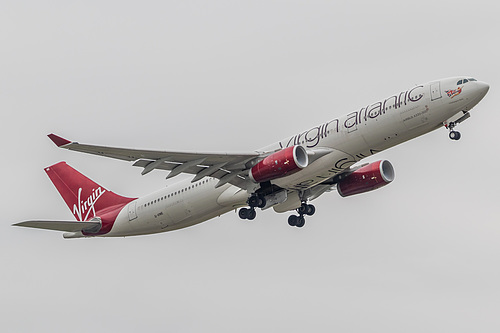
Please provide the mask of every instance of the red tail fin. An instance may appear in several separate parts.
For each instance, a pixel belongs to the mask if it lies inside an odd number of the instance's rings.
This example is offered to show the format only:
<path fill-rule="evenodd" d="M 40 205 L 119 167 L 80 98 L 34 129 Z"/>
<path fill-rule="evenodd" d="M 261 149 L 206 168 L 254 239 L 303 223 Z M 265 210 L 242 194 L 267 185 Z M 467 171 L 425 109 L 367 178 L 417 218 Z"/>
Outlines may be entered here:
<path fill-rule="evenodd" d="M 120 210 L 128 203 L 135 199 L 120 196 L 104 188 L 71 167 L 64 162 L 60 162 L 45 169 L 47 174 L 78 221 L 87 221 L 95 216 L 112 218 L 112 221 L 107 221 L 111 226 Z M 116 216 L 112 213 L 116 211 Z"/>

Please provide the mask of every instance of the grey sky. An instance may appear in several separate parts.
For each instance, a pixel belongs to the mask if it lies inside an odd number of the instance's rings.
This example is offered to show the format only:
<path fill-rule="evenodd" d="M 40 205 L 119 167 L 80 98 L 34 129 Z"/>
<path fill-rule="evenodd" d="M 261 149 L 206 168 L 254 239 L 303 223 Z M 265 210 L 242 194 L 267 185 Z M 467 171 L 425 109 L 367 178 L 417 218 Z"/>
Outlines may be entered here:
<path fill-rule="evenodd" d="M 498 5 L 491 1 L 359 1 L 355 2 L 307 1 L 198 2 L 194 1 L 3 1 L 0 7 L 0 107 L 3 113 L 1 180 L 4 209 L 0 235 L 0 311 L 2 332 L 137 332 L 253 332 L 258 331 L 283 332 L 444 332 L 497 332 L 500 328 L 500 241 L 500 220 L 497 212 L 500 183 L 496 173 L 500 160 L 497 135 L 500 118 L 497 105 L 499 81 Z M 370 158 L 390 160 L 396 168 L 396 180 L 386 188 L 367 194 L 344 199 L 332 192 L 315 201 L 317 212 L 301 230 L 287 226 L 287 215 L 261 211 L 254 222 L 241 221 L 234 212 L 185 230 L 150 236 L 115 239 L 62 240 L 61 233 L 10 227 L 12 223 L 28 219 L 72 219 L 71 214 L 42 169 L 63 160 L 104 186 L 126 196 L 140 196 L 166 186 L 165 173 L 156 171 L 144 176 L 128 163 L 56 149 L 45 135 L 52 132 L 80 142 L 131 147 L 184 150 L 241 151 L 256 149 L 419 83 L 455 75 L 471 75 L 492 85 L 488 96 L 473 110 L 471 119 L 459 126 L 463 139 L 451 142 L 444 128 Z"/>

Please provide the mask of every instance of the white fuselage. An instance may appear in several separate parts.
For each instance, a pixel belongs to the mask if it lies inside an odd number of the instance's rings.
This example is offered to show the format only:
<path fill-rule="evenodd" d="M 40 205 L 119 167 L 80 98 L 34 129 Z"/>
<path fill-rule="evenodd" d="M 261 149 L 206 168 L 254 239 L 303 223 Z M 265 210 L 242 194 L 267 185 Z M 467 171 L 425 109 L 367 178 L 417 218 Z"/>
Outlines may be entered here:
<path fill-rule="evenodd" d="M 320 157 L 314 160 L 305 168 L 289 176 L 276 179 L 272 183 L 290 191 L 300 191 L 308 189 L 332 177 L 365 158 L 441 127 L 449 119 L 463 115 L 462 111 L 469 111 L 483 98 L 489 88 L 487 84 L 475 81 L 461 85 L 457 85 L 458 78 L 450 78 L 417 86 L 363 107 L 348 114 L 287 138 L 257 151 L 261 153 L 275 151 L 294 145 L 301 145 L 314 155 L 316 151 Z M 245 205 L 248 197 L 248 192 L 229 184 L 216 188 L 218 179 L 206 177 L 200 181 L 192 183 L 188 180 L 171 185 L 159 191 L 133 201 L 122 210 L 117 217 L 112 229 L 105 237 L 139 235 L 175 230 L 199 223 Z"/>

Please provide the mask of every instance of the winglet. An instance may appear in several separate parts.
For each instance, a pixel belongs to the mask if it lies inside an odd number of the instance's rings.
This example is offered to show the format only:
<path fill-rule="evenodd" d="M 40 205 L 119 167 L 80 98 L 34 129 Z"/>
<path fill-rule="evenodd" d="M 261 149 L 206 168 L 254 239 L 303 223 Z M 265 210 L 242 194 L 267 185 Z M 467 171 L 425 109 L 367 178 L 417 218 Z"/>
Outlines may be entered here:
<path fill-rule="evenodd" d="M 58 136 L 54 134 L 49 134 L 48 137 L 59 147 L 66 145 L 71 143 L 72 142 L 68 140 Z"/>

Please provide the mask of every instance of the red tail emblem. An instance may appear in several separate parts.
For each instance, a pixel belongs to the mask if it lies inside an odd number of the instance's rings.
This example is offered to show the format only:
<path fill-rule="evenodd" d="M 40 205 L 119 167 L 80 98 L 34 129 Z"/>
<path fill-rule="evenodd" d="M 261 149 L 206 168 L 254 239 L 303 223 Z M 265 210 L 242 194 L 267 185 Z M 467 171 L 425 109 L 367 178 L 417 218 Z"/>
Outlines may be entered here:
<path fill-rule="evenodd" d="M 110 231 L 117 215 L 125 205 L 134 200 L 134 198 L 129 198 L 118 195 L 113 192 L 106 189 L 93 181 L 68 165 L 63 161 L 45 169 L 47 174 L 73 214 L 78 221 L 87 221 L 96 216 L 100 217 L 102 221 L 102 227 L 98 234 L 106 233 Z"/>

